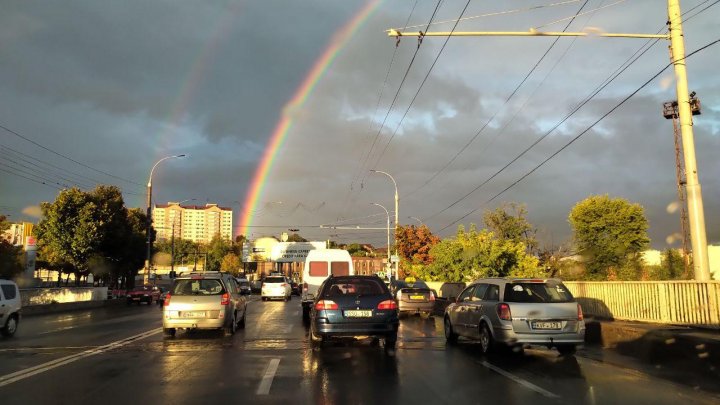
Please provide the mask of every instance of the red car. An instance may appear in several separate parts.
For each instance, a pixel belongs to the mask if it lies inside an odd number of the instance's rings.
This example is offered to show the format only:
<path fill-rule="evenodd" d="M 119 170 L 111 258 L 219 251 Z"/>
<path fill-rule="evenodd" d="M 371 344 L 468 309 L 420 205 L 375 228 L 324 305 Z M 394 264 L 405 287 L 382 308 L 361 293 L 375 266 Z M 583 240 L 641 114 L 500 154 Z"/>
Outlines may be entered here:
<path fill-rule="evenodd" d="M 137 303 L 139 305 L 143 302 L 150 304 L 159 300 L 160 294 L 160 290 L 155 286 L 140 286 L 128 291 L 126 296 L 127 304 Z"/>

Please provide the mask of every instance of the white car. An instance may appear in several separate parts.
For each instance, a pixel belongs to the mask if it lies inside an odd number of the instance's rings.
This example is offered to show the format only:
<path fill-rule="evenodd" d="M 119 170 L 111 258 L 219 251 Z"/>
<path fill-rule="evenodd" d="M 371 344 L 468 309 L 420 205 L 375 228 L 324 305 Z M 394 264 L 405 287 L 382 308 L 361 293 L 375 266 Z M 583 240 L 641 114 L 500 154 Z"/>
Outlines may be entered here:
<path fill-rule="evenodd" d="M 21 299 L 17 284 L 12 281 L 0 279 L 0 332 L 3 336 L 10 337 L 14 335 L 17 330 L 20 319 Z"/>
<path fill-rule="evenodd" d="M 263 281 L 261 289 L 261 297 L 264 302 L 270 299 L 281 299 L 285 301 L 290 301 L 292 292 L 290 282 L 283 276 L 268 276 Z"/>

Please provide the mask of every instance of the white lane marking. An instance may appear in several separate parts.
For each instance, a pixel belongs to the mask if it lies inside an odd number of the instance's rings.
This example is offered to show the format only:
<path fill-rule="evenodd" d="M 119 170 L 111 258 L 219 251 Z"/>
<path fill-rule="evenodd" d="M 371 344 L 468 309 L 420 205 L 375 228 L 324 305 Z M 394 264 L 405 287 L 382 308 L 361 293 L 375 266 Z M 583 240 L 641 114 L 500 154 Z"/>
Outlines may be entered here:
<path fill-rule="evenodd" d="M 491 364 L 486 361 L 482 361 L 481 364 L 485 367 L 512 380 L 513 381 L 548 398 L 560 398 L 560 396 L 544 389 L 530 382 L 519 377 Z"/>
<path fill-rule="evenodd" d="M 60 350 L 76 350 L 93 348 L 97 348 L 99 346 L 59 346 L 57 347 L 22 347 L 14 348 L 0 349 L 0 352 L 12 352 L 33 351 L 37 351 Z"/>
<path fill-rule="evenodd" d="M 280 358 L 275 358 L 271 359 L 266 370 L 259 386 L 256 393 L 258 395 L 268 395 L 275 375 L 279 366 Z"/>
<path fill-rule="evenodd" d="M 162 332 L 162 328 L 158 328 L 152 330 L 101 346 L 78 353 L 57 359 L 32 367 L 9 374 L 0 377 L 0 387 L 2 387 L 30 377 L 73 362 L 78 360 L 105 352 L 151 336 Z"/>

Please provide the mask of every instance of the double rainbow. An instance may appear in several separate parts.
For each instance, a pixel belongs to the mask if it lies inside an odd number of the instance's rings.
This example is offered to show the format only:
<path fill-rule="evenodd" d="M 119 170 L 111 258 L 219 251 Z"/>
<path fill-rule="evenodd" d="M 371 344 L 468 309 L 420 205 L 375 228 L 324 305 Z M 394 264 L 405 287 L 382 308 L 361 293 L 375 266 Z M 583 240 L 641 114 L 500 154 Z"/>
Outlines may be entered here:
<path fill-rule="evenodd" d="M 342 49 L 355 33 L 378 7 L 382 0 L 370 0 L 349 22 L 334 34 L 328 46 L 314 63 L 312 68 L 288 103 L 284 106 L 282 115 L 275 127 L 252 179 L 244 201 L 239 227 L 236 231 L 236 235 L 248 235 L 248 228 L 252 223 L 253 214 L 263 193 L 264 187 L 278 152 L 293 125 L 293 121 L 291 112 L 301 108 L 311 94 L 320 79 L 324 74 Z"/>

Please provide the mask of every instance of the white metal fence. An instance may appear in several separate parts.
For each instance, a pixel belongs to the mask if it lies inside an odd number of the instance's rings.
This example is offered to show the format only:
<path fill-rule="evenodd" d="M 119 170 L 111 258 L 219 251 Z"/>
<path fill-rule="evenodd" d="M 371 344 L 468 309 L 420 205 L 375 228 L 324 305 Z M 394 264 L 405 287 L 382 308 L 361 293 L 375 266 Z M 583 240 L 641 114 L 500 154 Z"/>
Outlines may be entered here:
<path fill-rule="evenodd" d="M 87 301 L 102 301 L 107 299 L 107 287 L 66 287 L 62 288 L 37 288 L 21 289 L 20 292 L 22 305 L 23 307 L 56 303 L 63 303 Z"/>
<path fill-rule="evenodd" d="M 720 329 L 720 281 L 699 282 L 695 281 L 644 281 L 592 282 L 569 282 L 563 282 L 580 303 L 585 314 L 590 315 L 621 320 L 630 320 L 670 324 L 700 326 Z"/>

